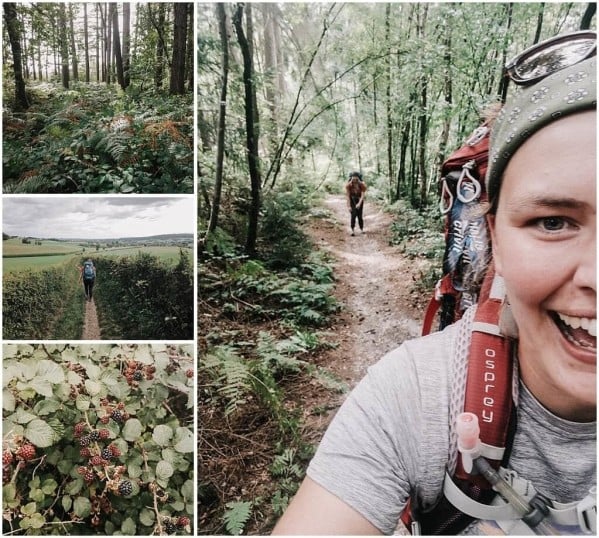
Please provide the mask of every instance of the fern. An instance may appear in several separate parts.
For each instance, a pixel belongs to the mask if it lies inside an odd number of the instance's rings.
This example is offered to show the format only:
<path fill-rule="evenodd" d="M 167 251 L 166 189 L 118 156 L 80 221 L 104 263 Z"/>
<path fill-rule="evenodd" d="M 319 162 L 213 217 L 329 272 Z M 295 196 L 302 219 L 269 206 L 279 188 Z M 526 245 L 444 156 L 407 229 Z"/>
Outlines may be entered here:
<path fill-rule="evenodd" d="M 207 355 L 203 363 L 205 368 L 214 373 L 215 383 L 218 387 L 217 392 L 225 401 L 225 415 L 229 415 L 235 412 L 239 406 L 245 403 L 243 396 L 250 390 L 252 386 L 250 382 L 251 375 L 248 366 L 240 356 L 230 346 L 221 346 L 214 349 L 212 353 Z"/>
<path fill-rule="evenodd" d="M 234 501 L 226 503 L 226 510 L 223 516 L 226 530 L 230 535 L 240 535 L 243 533 L 245 526 L 251 515 L 253 504 L 251 501 Z"/>

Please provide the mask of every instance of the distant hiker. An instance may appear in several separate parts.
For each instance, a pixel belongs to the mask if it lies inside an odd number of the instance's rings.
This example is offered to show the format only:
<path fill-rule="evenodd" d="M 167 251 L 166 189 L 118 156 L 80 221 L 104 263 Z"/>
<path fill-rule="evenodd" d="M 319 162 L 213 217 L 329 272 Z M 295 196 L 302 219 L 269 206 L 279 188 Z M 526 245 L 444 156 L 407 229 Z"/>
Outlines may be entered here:
<path fill-rule="evenodd" d="M 354 232 L 356 217 L 357 217 L 360 230 L 363 231 L 364 224 L 363 221 L 363 210 L 365 193 L 367 189 L 366 185 L 362 179 L 362 174 L 358 172 L 351 172 L 348 181 L 345 186 L 347 201 L 347 207 L 351 214 L 351 219 L 350 224 L 352 233 L 350 235 L 355 236 Z"/>
<path fill-rule="evenodd" d="M 84 263 L 80 268 L 80 277 L 79 282 L 83 281 L 84 289 L 86 300 L 91 301 L 93 288 L 96 276 L 96 269 L 91 259 L 87 259 Z"/>
<path fill-rule="evenodd" d="M 596 358 L 597 265 L 596 260 L 596 129 L 597 72 L 595 32 L 581 31 L 537 43 L 507 64 L 506 73 L 519 87 L 492 124 L 485 184 L 488 202 L 485 224 L 489 233 L 491 262 L 481 255 L 476 259 L 483 273 L 497 276 L 484 292 L 486 299 L 469 307 L 460 320 L 442 330 L 404 343 L 373 366 L 335 414 L 307 470 L 307 476 L 272 533 L 280 535 L 361 535 L 394 534 L 401 516 L 411 514 L 411 532 L 416 535 L 597 535 Z M 474 184 L 480 181 L 465 174 L 459 181 Z M 495 322 L 476 321 L 495 314 Z M 461 197 L 467 199 L 471 191 L 461 190 Z"/>

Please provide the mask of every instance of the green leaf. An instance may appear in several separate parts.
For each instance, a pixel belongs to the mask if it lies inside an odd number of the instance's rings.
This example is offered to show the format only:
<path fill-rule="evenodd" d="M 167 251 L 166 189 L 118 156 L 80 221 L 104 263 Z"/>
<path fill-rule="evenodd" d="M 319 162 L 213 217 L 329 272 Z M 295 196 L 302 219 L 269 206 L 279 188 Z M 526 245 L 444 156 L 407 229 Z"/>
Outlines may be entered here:
<path fill-rule="evenodd" d="M 64 371 L 61 366 L 52 361 L 48 360 L 41 360 L 38 366 L 38 376 L 43 378 L 50 383 L 54 384 L 58 384 L 62 383 L 65 379 Z"/>
<path fill-rule="evenodd" d="M 16 400 L 14 394 L 9 390 L 3 390 L 2 403 L 3 409 L 8 412 L 14 412 L 16 405 Z"/>
<path fill-rule="evenodd" d="M 24 432 L 24 436 L 33 444 L 38 447 L 42 448 L 50 446 L 54 443 L 55 439 L 54 431 L 48 423 L 40 419 L 35 419 L 28 424 Z"/>
<path fill-rule="evenodd" d="M 168 462 L 164 460 L 160 460 L 156 466 L 156 474 L 157 478 L 164 480 L 169 478 L 174 474 L 174 469 L 172 465 Z"/>
<path fill-rule="evenodd" d="M 9 502 L 15 499 L 16 497 L 16 486 L 12 483 L 10 483 L 3 486 L 3 499 L 5 502 Z"/>
<path fill-rule="evenodd" d="M 36 513 L 31 516 L 30 521 L 30 528 L 37 529 L 39 529 L 43 527 L 46 522 L 44 517 L 41 513 Z"/>
<path fill-rule="evenodd" d="M 75 499 L 74 503 L 73 508 L 75 515 L 83 518 L 88 516 L 91 512 L 91 503 L 89 499 L 85 497 L 80 496 Z"/>
<path fill-rule="evenodd" d="M 121 530 L 124 536 L 125 535 L 132 536 L 136 535 L 136 531 L 137 531 L 136 525 L 133 519 L 129 517 L 128 518 L 124 520 L 121 526 Z"/>
<path fill-rule="evenodd" d="M 32 515 L 37 511 L 37 505 L 35 502 L 31 502 L 21 507 L 21 512 L 22 514 L 31 516 Z"/>
<path fill-rule="evenodd" d="M 37 418 L 34 414 L 28 412 L 24 409 L 22 407 L 18 407 L 15 413 L 8 418 L 13 421 L 19 424 L 26 424 Z"/>
<path fill-rule="evenodd" d="M 71 509 L 73 502 L 71 497 L 67 495 L 63 495 L 61 501 L 62 501 L 62 505 L 65 512 L 69 512 Z"/>
<path fill-rule="evenodd" d="M 143 431 L 143 426 L 138 419 L 133 418 L 126 421 L 122 431 L 122 437 L 127 441 L 133 442 L 137 440 L 141 435 Z"/>
<path fill-rule="evenodd" d="M 65 493 L 69 495 L 76 495 L 82 490 L 84 481 L 79 477 L 74 480 L 66 485 L 65 489 Z M 72 470 L 73 465 L 72 462 L 67 462 Z"/>
<path fill-rule="evenodd" d="M 29 386 L 34 389 L 37 394 L 50 398 L 53 394 L 52 390 L 52 384 L 44 378 L 40 377 L 36 377 L 30 381 Z"/>
<path fill-rule="evenodd" d="M 139 518 L 140 523 L 145 526 L 151 527 L 154 525 L 155 519 L 155 512 L 146 508 L 143 508 L 140 513 Z"/>
<path fill-rule="evenodd" d="M 193 480 L 186 480 L 182 487 L 180 491 L 184 498 L 187 499 L 193 499 L 194 493 L 194 484 Z"/>
<path fill-rule="evenodd" d="M 36 403 L 33 409 L 35 413 L 39 416 L 43 416 L 48 415 L 56 411 L 60 408 L 62 404 L 58 401 L 53 399 L 43 399 Z"/>
<path fill-rule="evenodd" d="M 34 489 L 30 489 L 29 494 L 29 498 L 34 501 L 41 503 L 45 500 L 45 495 L 41 488 L 34 488 Z"/>
<path fill-rule="evenodd" d="M 140 465 L 133 463 L 132 463 L 128 465 L 128 474 L 130 478 L 138 478 L 142 473 L 142 469 Z"/>
<path fill-rule="evenodd" d="M 177 427 L 175 435 L 175 450 L 182 453 L 189 453 L 194 451 L 194 438 L 193 434 L 189 429 L 181 427 Z"/>
<path fill-rule="evenodd" d="M 226 510 L 223 517 L 226 529 L 231 535 L 239 535 L 243 533 L 244 527 L 250 516 L 251 515 L 252 503 L 248 501 L 237 501 L 233 502 L 226 503 Z"/>
<path fill-rule="evenodd" d="M 155 443 L 161 446 L 165 446 L 169 444 L 170 440 L 173 436 L 173 431 L 171 427 L 164 425 L 157 425 L 153 431 L 152 437 Z"/>
<path fill-rule="evenodd" d="M 45 480 L 44 481 L 42 485 L 42 489 L 45 493 L 49 495 L 53 493 L 57 487 L 58 485 L 56 481 L 53 478 L 49 478 Z"/>
<path fill-rule="evenodd" d="M 100 393 L 102 389 L 102 384 L 98 382 L 92 381 L 91 379 L 87 379 L 86 381 L 85 379 L 85 385 L 86 391 L 90 396 L 94 396 Z"/>

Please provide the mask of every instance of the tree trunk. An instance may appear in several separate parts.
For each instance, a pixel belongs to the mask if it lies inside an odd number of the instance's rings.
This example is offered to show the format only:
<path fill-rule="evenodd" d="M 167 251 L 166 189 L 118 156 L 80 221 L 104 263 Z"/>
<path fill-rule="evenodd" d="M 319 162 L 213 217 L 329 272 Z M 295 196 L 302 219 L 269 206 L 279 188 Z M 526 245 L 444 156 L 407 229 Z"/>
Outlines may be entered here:
<path fill-rule="evenodd" d="M 591 25 L 592 18 L 593 18 L 596 12 L 596 3 L 594 2 L 588 4 L 580 24 L 580 30 L 586 30 L 590 29 Z"/>
<path fill-rule="evenodd" d="M 100 34 L 99 28 L 100 30 L 100 23 L 99 18 L 100 8 L 98 3 L 96 3 L 96 80 L 98 83 L 101 79 L 100 52 L 101 45 Z"/>
<path fill-rule="evenodd" d="M 13 70 L 15 78 L 15 111 L 22 111 L 29 108 L 29 104 L 25 88 L 25 84 L 22 72 L 22 64 L 20 38 L 20 30 L 17 19 L 16 3 L 3 3 L 4 15 L 12 52 L 13 60 Z"/>
<path fill-rule="evenodd" d="M 393 152 L 393 127 L 392 114 L 391 91 L 392 76 L 391 67 L 391 55 L 390 32 L 391 4 L 387 2 L 385 14 L 385 43 L 387 55 L 386 62 L 386 72 L 387 76 L 386 85 L 386 108 L 387 152 L 387 161 L 389 196 L 391 196 L 394 173 Z"/>
<path fill-rule="evenodd" d="M 221 40 L 222 56 L 222 74 L 220 100 L 218 124 L 215 185 L 211 207 L 210 218 L 207 233 L 213 232 L 217 228 L 220 206 L 222 189 L 225 135 L 227 87 L 228 82 L 229 62 L 229 57 L 227 27 L 225 8 L 224 3 L 217 3 L 216 7 L 219 24 L 219 31 Z"/>
<path fill-rule="evenodd" d="M 261 182 L 259 166 L 258 145 L 255 135 L 253 103 L 256 101 L 254 97 L 255 89 L 253 85 L 254 75 L 252 60 L 250 53 L 249 45 L 242 26 L 243 4 L 239 4 L 233 19 L 234 24 L 243 58 L 243 76 L 245 96 L 246 142 L 247 154 L 251 185 L 251 204 L 248 217 L 248 229 L 245 248 L 246 253 L 251 256 L 255 255 L 258 232 L 258 223 L 261 200 Z"/>
<path fill-rule="evenodd" d="M 118 22 L 118 11 L 116 3 L 111 3 L 110 6 L 112 24 L 113 26 L 113 46 L 116 70 L 117 80 L 122 89 L 125 90 L 126 88 L 124 77 L 123 63 L 122 56 L 120 38 L 120 34 Z"/>
<path fill-rule="evenodd" d="M 113 62 L 112 39 L 112 20 L 110 15 L 111 13 L 110 9 L 113 4 L 107 3 L 105 7 L 106 21 L 106 43 L 105 41 L 106 49 L 106 83 L 111 84 L 113 80 Z"/>
<path fill-rule="evenodd" d="M 169 92 L 172 96 L 176 94 L 183 95 L 185 92 L 185 68 L 187 35 L 187 12 L 188 8 L 187 3 L 174 3 L 174 21 L 173 44 Z"/>
<path fill-rule="evenodd" d="M 61 59 L 62 73 L 62 84 L 65 89 L 69 89 L 69 63 L 68 46 L 66 20 L 66 10 L 65 3 L 61 3 L 59 10 L 59 23 Z"/>
<path fill-rule="evenodd" d="M 90 82 L 90 72 L 89 49 L 89 35 L 88 24 L 87 3 L 83 3 L 84 15 L 84 38 L 85 60 L 85 82 L 88 83 Z"/>
<path fill-rule="evenodd" d="M 504 41 L 502 53 L 502 61 L 500 65 L 504 66 L 507 60 L 507 37 L 511 28 L 513 11 L 513 3 L 509 3 L 506 7 L 506 19 L 507 23 L 505 32 L 506 38 Z M 505 103 L 506 99 L 509 80 L 504 68 L 502 67 L 501 75 L 500 80 L 500 85 L 498 90 L 498 94 L 500 97 L 502 103 Z"/>
<path fill-rule="evenodd" d="M 73 75 L 73 80 L 77 83 L 79 79 L 78 70 L 78 62 L 76 46 L 75 41 L 73 8 L 73 4 L 69 3 L 69 9 L 70 39 L 71 55 L 71 59 Z"/>
<path fill-rule="evenodd" d="M 188 20 L 187 33 L 186 56 L 187 91 L 193 93 L 194 89 L 194 46 L 194 3 L 190 2 L 188 5 Z"/>
<path fill-rule="evenodd" d="M 541 2 L 539 5 L 539 9 L 537 17 L 537 22 L 535 35 L 533 44 L 539 43 L 542 32 L 545 3 Z"/>
<path fill-rule="evenodd" d="M 122 62 L 124 81 L 124 88 L 128 87 L 130 84 L 130 15 L 130 2 L 123 2 L 123 29 L 122 33 L 123 37 L 122 48 Z"/>
<path fill-rule="evenodd" d="M 147 5 L 149 17 L 155 27 L 157 32 L 156 49 L 156 60 L 154 72 L 154 84 L 157 90 L 162 88 L 164 73 L 164 61 L 166 54 L 166 46 L 164 38 L 165 14 L 165 3 L 158 3 L 158 21 L 154 20 L 151 4 Z"/>

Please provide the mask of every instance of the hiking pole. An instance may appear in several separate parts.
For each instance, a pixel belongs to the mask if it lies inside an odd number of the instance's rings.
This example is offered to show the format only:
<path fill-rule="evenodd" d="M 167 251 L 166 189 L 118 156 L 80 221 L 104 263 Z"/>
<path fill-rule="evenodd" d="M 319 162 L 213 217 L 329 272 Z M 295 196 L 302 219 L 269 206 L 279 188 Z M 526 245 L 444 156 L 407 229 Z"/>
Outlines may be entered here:
<path fill-rule="evenodd" d="M 478 424 L 478 417 L 472 413 L 461 413 L 457 418 L 458 448 L 462 454 L 466 471 L 470 473 L 473 467 L 486 479 L 508 504 L 512 506 L 521 517 L 522 521 L 530 527 L 532 531 L 539 535 L 557 535 L 556 531 L 544 520 L 549 512 L 545 503 L 539 495 L 529 501 L 521 495 L 505 480 L 501 476 L 480 453 L 480 441 L 479 437 L 480 431 Z"/>

